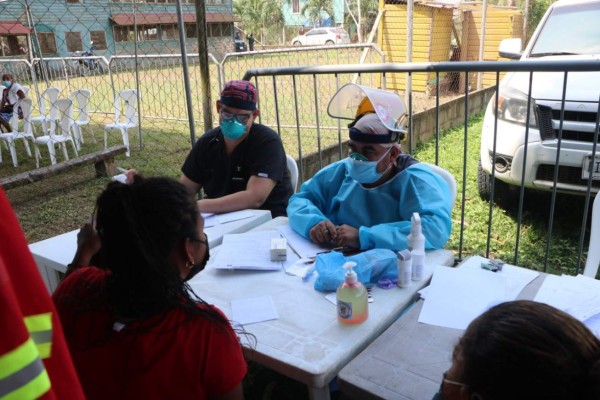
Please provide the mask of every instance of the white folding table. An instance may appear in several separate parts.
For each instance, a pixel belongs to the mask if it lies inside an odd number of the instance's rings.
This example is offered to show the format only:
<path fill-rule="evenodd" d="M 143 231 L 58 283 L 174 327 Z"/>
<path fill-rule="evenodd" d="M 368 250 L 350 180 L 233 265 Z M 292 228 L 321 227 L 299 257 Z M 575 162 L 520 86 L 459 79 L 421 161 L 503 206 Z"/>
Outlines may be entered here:
<path fill-rule="evenodd" d="M 68 265 L 72 260 L 77 248 L 77 236 L 79 229 L 72 231 L 37 242 L 29 245 L 29 248 L 36 262 L 41 275 L 51 294 L 60 281 L 60 274 L 65 272 Z M 231 233 L 240 233 L 245 232 L 270 220 L 272 214 L 267 210 L 247 210 L 253 213 L 252 217 L 219 224 L 209 227 L 205 229 L 209 242 L 210 249 L 221 244 L 224 235 Z"/>
<path fill-rule="evenodd" d="M 197 295 L 209 303 L 217 306 L 231 319 L 231 301 L 268 295 L 272 298 L 279 315 L 278 319 L 244 326 L 245 330 L 256 338 L 256 346 L 242 335 L 247 357 L 280 373 L 307 384 L 311 399 L 329 399 L 329 383 L 345 365 L 355 357 L 397 319 L 405 308 L 415 301 L 417 291 L 431 279 L 434 265 L 452 265 L 454 261 L 453 253 L 447 250 L 427 251 L 424 279 L 407 288 L 402 289 L 395 287 L 387 290 L 374 287 L 372 291 L 374 302 L 369 304 L 369 318 L 362 324 L 355 326 L 343 325 L 337 321 L 336 306 L 324 298 L 325 294 L 314 290 L 312 282 L 303 282 L 299 277 L 286 274 L 284 270 L 270 271 L 218 270 L 209 262 L 205 270 L 191 280 L 190 285 Z M 279 216 L 254 230 L 268 230 L 287 223 L 287 218 Z"/>

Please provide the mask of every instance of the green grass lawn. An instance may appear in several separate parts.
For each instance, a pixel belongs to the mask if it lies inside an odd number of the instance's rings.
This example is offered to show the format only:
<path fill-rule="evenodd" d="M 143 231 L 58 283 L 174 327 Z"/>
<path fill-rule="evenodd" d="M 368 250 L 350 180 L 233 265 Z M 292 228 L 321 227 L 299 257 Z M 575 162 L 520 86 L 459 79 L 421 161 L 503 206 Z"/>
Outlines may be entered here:
<path fill-rule="evenodd" d="M 108 182 L 108 178 L 94 178 L 93 166 L 89 165 L 33 184 L 7 191 L 29 241 L 34 242 L 77 228 L 91 215 L 96 197 Z M 462 258 L 475 254 L 486 255 L 489 213 L 489 203 L 478 196 L 476 178 L 479 147 L 479 135 L 482 121 L 481 116 L 471 118 L 467 131 L 467 147 L 466 182 L 463 178 L 464 126 L 444 132 L 439 147 L 440 165 L 454 175 L 458 184 L 458 194 L 453 213 L 453 232 L 447 247 L 458 252 L 462 242 Z M 176 178 L 180 175 L 179 169 L 190 147 L 189 138 L 176 129 L 172 131 L 146 130 L 143 151 L 133 147 L 131 157 L 118 156 L 117 165 L 128 168 L 137 168 L 145 175 L 164 175 Z M 574 274 L 577 262 L 578 247 L 583 215 L 584 198 L 578 196 L 558 195 L 548 261 L 548 272 Z M 549 221 L 550 193 L 526 191 L 524 209 L 520 231 L 518 264 L 533 269 L 542 270 L 544 265 Z M 489 256 L 514 263 L 518 227 L 516 211 L 493 206 L 492 212 Z M 417 147 L 414 154 L 419 160 L 433 163 L 435 159 L 435 143 L 428 143 Z M 99 127 L 93 127 L 98 143 L 94 144 L 88 132 L 84 146 L 91 151 L 102 143 L 102 133 Z M 298 136 L 293 131 L 284 136 L 284 141 L 294 142 Z M 24 168 L 34 161 L 30 159 L 24 161 Z M 465 200 L 463 213 L 462 203 L 464 182 Z M 132 132 L 131 141 L 137 140 L 136 134 Z M 116 144 L 119 138 L 114 136 L 110 139 Z M 330 141 L 338 140 L 331 137 Z"/>
<path fill-rule="evenodd" d="M 472 255 L 486 255 L 490 211 L 489 202 L 481 200 L 477 191 L 477 167 L 479 156 L 480 136 L 482 120 L 480 115 L 470 119 L 466 135 L 467 139 L 466 164 L 466 180 L 463 180 L 463 157 L 465 146 L 465 128 L 459 127 L 445 132 L 439 146 L 439 165 L 452 173 L 457 181 L 458 187 L 457 199 L 453 212 L 453 232 L 447 247 L 458 252 L 462 237 L 462 258 Z M 493 258 L 499 258 L 511 263 L 515 262 L 515 251 L 518 232 L 520 233 L 517 263 L 521 266 L 538 270 L 544 269 L 550 212 L 551 193 L 526 190 L 525 194 L 522 221 L 518 230 L 517 208 L 504 209 L 497 206 L 492 207 L 489 254 Z M 558 274 L 575 274 L 580 234 L 585 200 L 583 196 L 563 195 L 558 194 L 548 257 L 548 272 Z M 431 142 L 417 147 L 415 155 L 420 161 L 435 162 L 435 144 Z M 461 205 L 463 196 L 464 187 L 464 215 Z"/>

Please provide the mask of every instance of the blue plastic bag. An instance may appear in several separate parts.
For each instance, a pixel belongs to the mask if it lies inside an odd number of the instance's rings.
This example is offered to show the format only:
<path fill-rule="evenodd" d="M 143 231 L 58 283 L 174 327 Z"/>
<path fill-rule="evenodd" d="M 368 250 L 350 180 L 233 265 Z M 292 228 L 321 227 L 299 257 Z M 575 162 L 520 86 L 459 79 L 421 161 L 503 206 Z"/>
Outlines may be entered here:
<path fill-rule="evenodd" d="M 380 280 L 385 278 L 390 279 L 397 279 L 397 258 L 396 253 L 391 250 L 385 249 L 373 249 L 361 253 L 346 257 L 342 253 L 336 252 L 331 252 L 318 255 L 315 261 L 315 268 L 318 274 L 314 287 L 317 291 L 326 292 L 335 291 L 338 287 L 345 279 L 346 270 L 342 268 L 343 264 L 348 261 L 353 261 L 357 263 L 354 269 L 360 282 L 364 283 L 375 283 Z"/>

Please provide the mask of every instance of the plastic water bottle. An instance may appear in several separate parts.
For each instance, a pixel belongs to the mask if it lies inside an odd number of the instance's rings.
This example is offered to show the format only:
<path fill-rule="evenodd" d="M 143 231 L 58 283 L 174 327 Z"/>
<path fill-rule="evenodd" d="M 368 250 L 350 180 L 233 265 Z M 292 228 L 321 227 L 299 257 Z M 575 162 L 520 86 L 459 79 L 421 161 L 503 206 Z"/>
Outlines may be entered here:
<path fill-rule="evenodd" d="M 345 324 L 359 324 L 365 321 L 368 317 L 368 306 L 367 291 L 365 287 L 357 278 L 357 274 L 352 269 L 356 266 L 356 262 L 346 262 L 342 267 L 348 270 L 345 276 L 345 280 L 338 288 L 336 293 L 337 305 L 338 321 Z"/>

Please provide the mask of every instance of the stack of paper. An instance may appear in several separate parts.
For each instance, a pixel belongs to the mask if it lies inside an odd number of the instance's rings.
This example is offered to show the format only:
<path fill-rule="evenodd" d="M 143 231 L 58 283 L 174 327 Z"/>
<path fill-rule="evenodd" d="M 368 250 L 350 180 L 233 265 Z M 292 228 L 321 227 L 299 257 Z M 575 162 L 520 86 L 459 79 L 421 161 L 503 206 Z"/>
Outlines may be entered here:
<path fill-rule="evenodd" d="M 426 298 L 419 318 L 419 322 L 445 327 L 459 329 L 465 329 L 471 321 L 494 305 L 502 302 L 514 300 L 524 287 L 539 275 L 539 273 L 505 264 L 501 272 L 492 272 L 481 268 L 481 263 L 487 260 L 481 257 L 472 257 L 458 268 L 451 268 L 439 265 L 435 268 L 431 283 L 426 292 Z"/>
<path fill-rule="evenodd" d="M 568 313 L 588 326 L 596 335 L 600 337 L 600 282 L 592 278 L 581 275 L 575 277 L 563 275 L 563 276 L 548 275 L 539 290 L 534 299 L 535 301 L 542 302 L 562 310 Z"/>
<path fill-rule="evenodd" d="M 282 237 L 278 231 L 253 231 L 240 234 L 229 234 L 224 236 L 222 245 L 220 247 L 214 263 L 215 268 L 220 269 L 242 269 L 265 270 L 281 270 L 283 265 L 292 264 L 299 259 L 288 251 L 288 260 L 284 263 L 280 261 L 271 261 L 270 250 L 271 239 Z"/>

